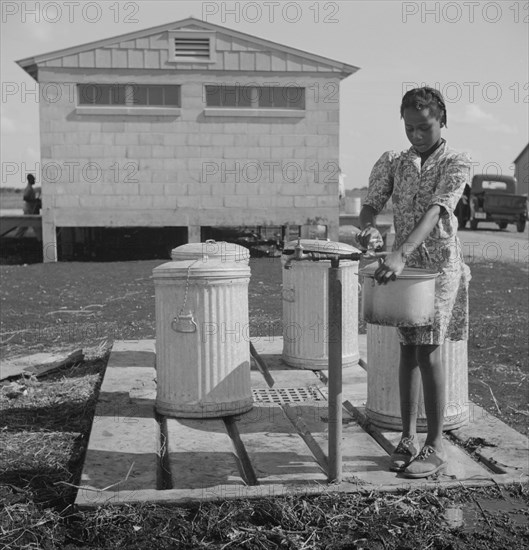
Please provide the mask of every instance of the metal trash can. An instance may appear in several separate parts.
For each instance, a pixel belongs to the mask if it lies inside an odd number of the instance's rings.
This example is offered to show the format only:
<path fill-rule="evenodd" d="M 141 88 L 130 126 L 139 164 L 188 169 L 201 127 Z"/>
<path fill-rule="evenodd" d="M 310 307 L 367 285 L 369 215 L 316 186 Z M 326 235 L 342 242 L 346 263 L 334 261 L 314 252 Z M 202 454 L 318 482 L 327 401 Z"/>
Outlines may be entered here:
<path fill-rule="evenodd" d="M 309 261 L 291 261 L 290 269 L 282 269 L 283 337 L 283 361 L 290 366 L 305 369 L 328 369 L 328 272 L 331 260 Z M 357 363 L 359 358 L 358 341 L 358 261 L 340 260 L 342 280 L 342 367 L 347 367 Z M 347 254 L 361 252 L 357 249 L 344 243 L 318 240 L 300 239 L 305 252 L 312 251 Z M 285 246 L 282 257 L 283 267 L 297 244 L 298 240 L 290 242 Z"/>
<path fill-rule="evenodd" d="M 226 416 L 246 412 L 252 408 L 253 402 L 250 381 L 248 290 L 250 271 L 247 261 L 227 261 L 202 254 L 202 243 L 193 243 L 200 253 L 198 258 L 168 262 L 153 269 L 156 310 L 156 354 L 157 386 L 156 409 L 160 414 L 178 417 L 201 418 Z M 192 253 L 188 245 L 184 245 L 184 254 Z M 178 248 L 173 251 L 178 258 Z"/>
<path fill-rule="evenodd" d="M 367 324 L 367 394 L 366 415 L 377 427 L 393 430 L 402 430 L 398 377 L 400 356 L 400 346 L 396 327 Z M 446 400 L 443 425 L 444 430 L 455 429 L 467 424 L 469 419 L 468 378 L 467 341 L 446 341 L 441 347 L 441 358 L 445 371 Z M 423 396 L 421 387 L 418 407 L 417 430 L 424 433 L 427 428 Z"/>

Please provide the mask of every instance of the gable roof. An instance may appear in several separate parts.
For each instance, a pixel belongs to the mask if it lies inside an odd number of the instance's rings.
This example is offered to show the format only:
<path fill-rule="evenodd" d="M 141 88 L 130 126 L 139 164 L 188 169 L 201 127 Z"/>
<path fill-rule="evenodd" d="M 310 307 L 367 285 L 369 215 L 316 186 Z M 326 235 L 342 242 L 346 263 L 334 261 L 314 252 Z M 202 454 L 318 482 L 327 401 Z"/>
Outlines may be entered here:
<path fill-rule="evenodd" d="M 514 160 L 513 162 L 515 163 L 524 155 L 526 151 L 529 147 L 529 142 L 520 153 Z"/>
<path fill-rule="evenodd" d="M 198 19 L 190 17 L 182 20 L 133 32 L 83 44 L 34 56 L 17 61 L 17 64 L 38 81 L 37 72 L 39 65 L 45 64 L 89 51 L 103 48 L 114 47 L 118 44 L 135 40 L 148 38 L 154 35 L 174 30 L 193 30 L 217 32 L 234 39 L 238 39 L 254 45 L 262 50 L 273 51 L 297 57 L 317 65 L 326 66 L 328 70 L 338 73 L 344 78 L 356 72 L 359 68 L 355 66 L 268 40 L 237 31 Z"/>

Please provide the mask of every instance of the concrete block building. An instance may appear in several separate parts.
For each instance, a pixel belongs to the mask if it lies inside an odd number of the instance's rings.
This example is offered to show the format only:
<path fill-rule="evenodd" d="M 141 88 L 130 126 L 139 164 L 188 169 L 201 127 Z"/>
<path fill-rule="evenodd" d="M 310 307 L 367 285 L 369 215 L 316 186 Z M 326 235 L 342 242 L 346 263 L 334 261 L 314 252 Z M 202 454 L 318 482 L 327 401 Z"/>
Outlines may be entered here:
<path fill-rule="evenodd" d="M 338 239 L 339 211 L 339 89 L 341 80 L 357 71 L 357 67 L 255 37 L 196 19 L 188 19 L 17 61 L 38 83 L 41 89 L 40 116 L 43 243 L 45 262 L 65 258 L 76 244 L 97 241 L 98 229 L 136 227 L 177 228 L 179 242 L 199 242 L 204 236 L 204 228 L 228 226 L 297 226 L 326 225 L 329 238 Z"/>

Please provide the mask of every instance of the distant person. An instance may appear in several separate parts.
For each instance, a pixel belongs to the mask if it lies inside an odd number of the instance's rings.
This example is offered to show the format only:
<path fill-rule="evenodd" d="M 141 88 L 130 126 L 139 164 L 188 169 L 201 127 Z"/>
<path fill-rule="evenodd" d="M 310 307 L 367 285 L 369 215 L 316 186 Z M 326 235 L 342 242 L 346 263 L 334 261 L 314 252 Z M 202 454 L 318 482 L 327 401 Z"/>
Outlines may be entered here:
<path fill-rule="evenodd" d="M 470 159 L 468 155 L 449 148 L 441 134 L 447 119 L 445 103 L 441 94 L 433 88 L 423 87 L 410 90 L 402 98 L 400 113 L 411 148 L 399 153 L 392 151 L 385 152 L 375 164 L 370 176 L 368 193 L 360 214 L 361 231 L 358 235 L 359 242 L 367 248 L 383 241 L 376 227 L 376 217 L 391 197 L 393 203 L 395 238 L 392 252 L 381 262 L 375 273 L 375 279 L 380 283 L 390 285 L 408 267 L 433 269 L 438 272 L 435 284 L 435 317 L 432 326 L 399 327 L 400 353 L 399 374 L 400 405 L 403 429 L 401 440 L 391 458 L 390 470 L 402 472 L 405 477 L 424 478 L 445 468 L 447 459 L 443 445 L 442 431 L 446 404 L 445 387 L 445 369 L 441 361 L 440 347 L 446 340 L 459 341 L 468 339 L 468 289 L 470 270 L 464 262 L 462 250 L 457 234 L 458 225 L 454 210 L 470 179 Z M 421 377 L 427 424 L 427 434 L 424 446 L 419 450 L 416 428 Z"/>
<path fill-rule="evenodd" d="M 35 178 L 33 174 L 27 174 L 27 185 L 24 190 L 23 197 L 23 211 L 24 215 L 32 215 L 39 214 L 42 206 L 40 195 L 40 190 L 34 190 Z M 19 227 L 15 235 L 18 238 L 23 237 L 29 227 Z M 37 235 L 38 237 L 38 232 L 36 230 Z"/>
<path fill-rule="evenodd" d="M 24 214 L 28 215 L 39 214 L 41 209 L 41 205 L 40 190 L 36 191 L 34 188 L 35 178 L 33 174 L 27 174 L 27 185 L 24 191 L 23 197 L 24 205 L 23 210 Z"/>

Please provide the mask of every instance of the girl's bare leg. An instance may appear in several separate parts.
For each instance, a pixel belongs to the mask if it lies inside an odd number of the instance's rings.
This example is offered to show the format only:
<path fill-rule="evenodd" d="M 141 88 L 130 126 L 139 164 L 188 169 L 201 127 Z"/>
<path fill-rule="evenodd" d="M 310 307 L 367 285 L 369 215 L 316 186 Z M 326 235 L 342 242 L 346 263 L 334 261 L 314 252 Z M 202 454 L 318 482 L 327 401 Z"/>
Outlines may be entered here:
<path fill-rule="evenodd" d="M 416 429 L 418 409 L 418 401 L 420 389 L 420 372 L 416 356 L 416 346 L 412 345 L 401 345 L 399 372 L 399 384 L 401 419 L 402 421 L 402 435 L 400 441 L 391 455 L 390 460 L 390 471 L 401 472 L 419 452 L 419 448 L 416 435 Z"/>
<path fill-rule="evenodd" d="M 416 427 L 418 411 L 418 404 L 421 378 L 417 360 L 416 345 L 405 345 L 401 344 L 399 371 L 399 380 L 400 402 L 401 416 L 403 428 L 402 433 L 403 438 L 416 435 Z"/>
<path fill-rule="evenodd" d="M 425 444 L 430 446 L 442 455 L 443 453 L 442 431 L 445 405 L 445 374 L 441 360 L 440 347 L 436 345 L 420 345 L 416 347 L 416 355 L 421 374 L 422 379 L 424 399 L 427 422 L 427 436 Z"/>

